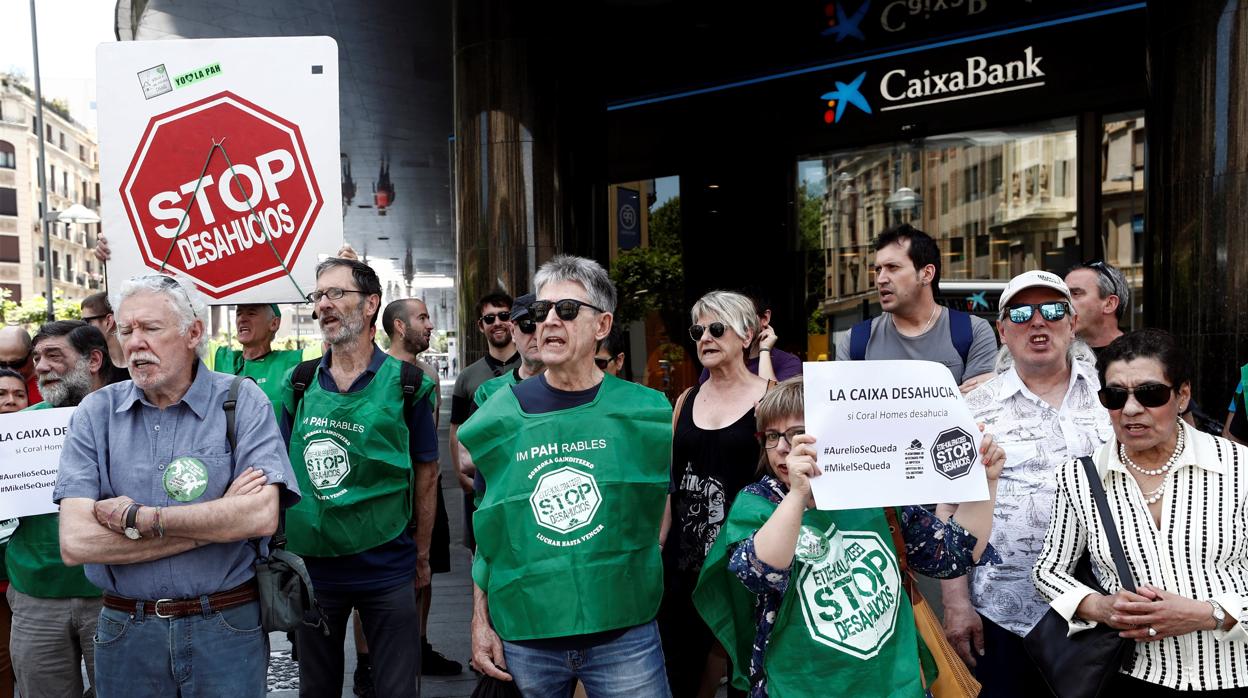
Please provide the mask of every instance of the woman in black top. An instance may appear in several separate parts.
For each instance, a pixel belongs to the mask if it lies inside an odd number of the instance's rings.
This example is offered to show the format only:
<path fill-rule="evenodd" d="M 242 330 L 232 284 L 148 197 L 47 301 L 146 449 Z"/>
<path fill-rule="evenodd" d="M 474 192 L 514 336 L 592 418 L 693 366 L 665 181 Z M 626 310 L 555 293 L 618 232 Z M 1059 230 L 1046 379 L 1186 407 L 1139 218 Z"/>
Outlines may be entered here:
<path fill-rule="evenodd" d="M 712 656 L 713 637 L 692 606 L 692 593 L 703 563 L 738 492 L 756 479 L 760 449 L 755 433 L 755 406 L 767 391 L 768 381 L 749 372 L 745 363 L 746 352 L 759 327 L 751 300 L 737 293 L 714 291 L 701 298 L 693 307 L 690 334 L 697 344 L 699 359 L 711 374 L 708 381 L 685 392 L 678 400 L 674 421 L 672 476 L 669 492 L 669 511 L 661 531 L 665 572 L 665 595 L 659 618 L 669 680 L 674 698 L 713 695 L 726 669 L 722 653 Z"/>

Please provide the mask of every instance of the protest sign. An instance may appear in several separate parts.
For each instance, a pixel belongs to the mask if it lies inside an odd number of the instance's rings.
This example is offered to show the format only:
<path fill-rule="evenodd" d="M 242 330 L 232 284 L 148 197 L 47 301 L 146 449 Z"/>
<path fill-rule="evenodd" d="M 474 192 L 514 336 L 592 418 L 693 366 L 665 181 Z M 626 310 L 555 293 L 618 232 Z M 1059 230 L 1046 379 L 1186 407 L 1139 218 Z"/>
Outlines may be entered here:
<path fill-rule="evenodd" d="M 979 431 L 948 369 L 938 363 L 923 361 L 842 361 L 804 363 L 805 430 L 815 436 L 821 475 L 810 482 L 819 509 L 844 509 L 984 500 L 988 498 L 986 474 L 978 452 L 981 438 Z"/>
<path fill-rule="evenodd" d="M 59 508 L 51 500 L 57 476 L 62 444 L 67 433 L 69 420 L 75 408 L 66 407 L 16 412 L 0 415 L 0 519 L 29 516 L 57 512 Z"/>
<path fill-rule="evenodd" d="M 102 229 L 108 231 L 111 256 L 106 269 L 114 281 L 155 271 L 185 274 L 215 303 L 297 302 L 313 288 L 318 252 L 335 252 L 342 244 L 337 45 L 330 37 L 269 38 L 141 41 L 101 44 L 97 51 Z"/>

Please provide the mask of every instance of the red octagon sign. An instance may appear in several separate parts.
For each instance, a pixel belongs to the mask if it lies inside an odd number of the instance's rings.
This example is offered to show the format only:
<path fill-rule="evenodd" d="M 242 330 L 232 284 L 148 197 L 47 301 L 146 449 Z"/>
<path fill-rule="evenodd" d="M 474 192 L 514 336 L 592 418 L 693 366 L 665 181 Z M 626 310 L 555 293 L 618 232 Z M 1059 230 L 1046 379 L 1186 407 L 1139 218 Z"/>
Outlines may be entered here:
<path fill-rule="evenodd" d="M 298 126 L 230 92 L 222 92 L 151 118 L 121 184 L 121 197 L 145 264 L 159 271 L 167 255 L 166 267 L 186 273 L 206 294 L 219 299 L 286 275 L 283 265 L 292 269 L 323 202 Z M 225 154 L 233 165 L 232 175 Z"/>

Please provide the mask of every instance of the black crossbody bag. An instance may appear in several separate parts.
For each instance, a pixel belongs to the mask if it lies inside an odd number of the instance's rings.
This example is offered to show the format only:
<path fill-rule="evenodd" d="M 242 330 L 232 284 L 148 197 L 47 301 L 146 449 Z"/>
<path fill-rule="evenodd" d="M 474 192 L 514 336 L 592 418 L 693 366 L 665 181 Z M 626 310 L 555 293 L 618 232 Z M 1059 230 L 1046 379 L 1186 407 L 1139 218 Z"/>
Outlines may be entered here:
<path fill-rule="evenodd" d="M 311 580 L 303 560 L 297 555 L 285 550 L 284 511 L 279 511 L 279 525 L 269 543 L 269 555 L 261 555 L 260 538 L 254 538 L 249 541 L 256 550 L 255 577 L 258 586 L 262 628 L 267 632 L 281 631 L 290 632 L 302 626 L 320 629 L 327 637 L 330 633 L 324 614 L 316 601 Z M 235 418 L 238 395 L 242 381 L 251 379 L 237 375 L 232 382 L 223 408 L 226 414 L 226 433 L 233 457 L 236 452 Z"/>
<path fill-rule="evenodd" d="M 1049 689 L 1059 698 L 1096 698 L 1105 694 L 1108 683 L 1120 670 L 1129 668 L 1134 652 L 1135 640 L 1119 637 L 1119 631 L 1103 623 L 1068 637 L 1069 622 L 1051 607 L 1024 639 L 1024 646 L 1046 681 Z M 1110 511 L 1102 480 L 1091 458 L 1083 456 L 1080 460 L 1086 471 L 1090 489 L 1106 535 L 1118 577 L 1124 589 L 1133 590 L 1135 586 L 1118 532 Z M 1080 582 L 1100 593 L 1107 594 L 1093 573 L 1089 551 L 1085 548 L 1076 565 L 1073 575 Z"/>

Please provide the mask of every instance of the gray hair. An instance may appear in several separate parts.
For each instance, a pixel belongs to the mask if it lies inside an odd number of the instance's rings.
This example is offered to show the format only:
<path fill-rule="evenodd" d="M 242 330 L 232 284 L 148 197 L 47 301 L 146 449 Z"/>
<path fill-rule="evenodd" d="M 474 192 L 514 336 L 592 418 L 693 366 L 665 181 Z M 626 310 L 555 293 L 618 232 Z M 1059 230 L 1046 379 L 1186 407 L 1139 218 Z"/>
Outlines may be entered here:
<path fill-rule="evenodd" d="M 534 285 L 538 295 L 548 283 L 565 282 L 576 282 L 585 289 L 589 302 L 605 312 L 614 313 L 617 300 L 616 290 L 605 269 L 597 262 L 591 259 L 569 255 L 557 255 L 542 265 L 534 276 Z"/>
<path fill-rule="evenodd" d="M 1119 297 L 1119 303 L 1116 309 L 1116 317 L 1121 320 L 1124 316 L 1129 305 L 1130 297 L 1130 289 L 1123 273 L 1116 267 L 1102 261 L 1088 263 L 1073 266 L 1070 271 L 1081 269 L 1088 269 L 1096 275 L 1099 295 L 1102 301 L 1111 295 Z"/>
<path fill-rule="evenodd" d="M 706 294 L 693 304 L 690 317 L 695 324 L 703 315 L 714 317 L 727 325 L 742 339 L 752 339 L 757 337 L 760 325 L 754 302 L 747 296 L 732 291 L 715 290 Z"/>
<path fill-rule="evenodd" d="M 127 298 L 140 293 L 160 294 L 166 297 L 174 308 L 179 320 L 179 333 L 185 335 L 197 318 L 205 324 L 205 329 L 195 349 L 197 356 L 201 359 L 205 356 L 208 342 L 207 319 L 207 304 L 203 296 L 189 279 L 183 276 L 152 273 L 131 278 L 123 282 L 119 290 L 110 299 L 112 307 L 120 310 L 123 303 Z"/>

